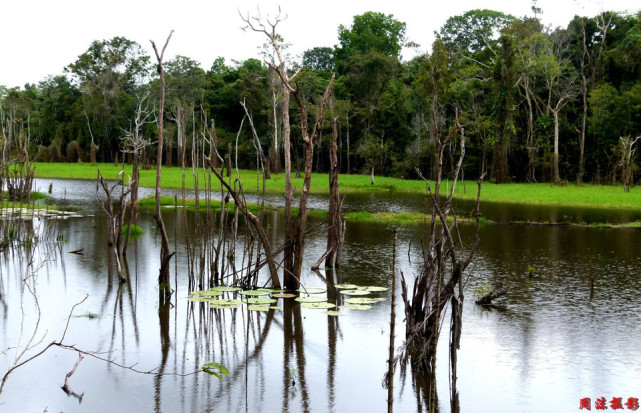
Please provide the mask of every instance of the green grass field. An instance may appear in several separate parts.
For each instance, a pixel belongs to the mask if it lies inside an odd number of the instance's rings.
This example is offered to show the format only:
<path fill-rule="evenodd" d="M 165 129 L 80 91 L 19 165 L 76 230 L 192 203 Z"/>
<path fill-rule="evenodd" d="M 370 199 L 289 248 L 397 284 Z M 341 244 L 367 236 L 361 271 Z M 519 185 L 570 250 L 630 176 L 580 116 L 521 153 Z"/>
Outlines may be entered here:
<path fill-rule="evenodd" d="M 608 208 L 641 209 L 641 187 L 632 188 L 630 192 L 625 193 L 621 185 L 594 185 L 588 184 L 581 186 L 571 184 L 556 186 L 546 183 L 529 184 L 525 183 L 497 184 L 483 182 L 481 199 L 485 202 L 561 206 L 572 206 L 592 208 Z M 407 180 L 385 177 L 376 177 L 374 186 L 370 184 L 369 175 L 340 175 L 339 180 L 341 193 L 368 193 L 389 192 L 424 193 L 426 186 L 424 181 L 416 180 Z M 96 179 L 98 166 L 106 178 L 115 179 L 120 169 L 111 164 L 101 164 L 97 165 L 70 163 L 38 163 L 35 172 L 37 178 L 55 178 Z M 177 167 L 162 167 L 162 187 L 167 188 L 182 188 L 182 170 Z M 253 194 L 259 190 L 260 180 L 255 171 L 240 170 L 239 175 L 245 191 Z M 329 193 L 327 173 L 314 173 L 312 177 L 311 194 L 325 194 Z M 284 174 L 272 174 L 271 179 L 266 182 L 266 193 L 284 193 Z M 466 181 L 466 192 L 463 191 L 463 183 L 459 182 L 456 189 L 455 197 L 459 199 L 476 199 L 476 182 Z M 155 186 L 155 169 L 141 171 L 141 186 L 151 187 Z M 192 171 L 190 167 L 186 172 L 186 188 L 193 189 Z M 299 192 L 302 187 L 302 178 L 293 178 L 293 184 Z M 443 189 L 448 190 L 451 184 L 443 181 Z M 200 183 L 204 182 L 205 177 L 201 169 Z M 131 175 L 131 170 L 128 166 L 125 173 Z M 236 178 L 236 172 L 232 170 L 232 177 Z M 212 174 L 212 180 L 217 179 Z"/>

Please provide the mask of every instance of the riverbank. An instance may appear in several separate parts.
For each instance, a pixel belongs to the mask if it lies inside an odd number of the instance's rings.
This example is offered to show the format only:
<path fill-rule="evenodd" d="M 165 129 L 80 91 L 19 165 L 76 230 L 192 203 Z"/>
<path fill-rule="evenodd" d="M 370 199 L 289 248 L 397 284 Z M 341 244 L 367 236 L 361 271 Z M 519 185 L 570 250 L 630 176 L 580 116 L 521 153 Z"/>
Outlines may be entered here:
<path fill-rule="evenodd" d="M 498 184 L 483 182 L 481 201 L 487 202 L 507 204 L 593 208 L 609 208 L 641 210 L 641 187 L 632 188 L 627 194 L 621 185 L 594 185 L 588 184 L 580 186 L 575 184 L 557 185 L 546 183 L 520 183 Z M 426 182 L 419 180 L 408 180 L 386 177 L 375 177 L 375 184 L 371 185 L 369 175 L 342 175 L 339 179 L 341 193 L 372 193 L 391 192 L 425 194 Z M 102 175 L 109 179 L 115 179 L 120 169 L 111 164 L 49 163 L 38 163 L 35 172 L 36 178 L 65 178 L 95 180 L 99 166 Z M 162 167 L 162 188 L 182 188 L 182 170 L 178 167 Z M 262 189 L 262 181 L 255 171 L 239 170 L 238 174 L 246 192 L 255 193 Z M 472 180 L 457 183 L 455 198 L 462 200 L 472 200 L 476 199 L 477 185 Z M 324 173 L 313 173 L 310 191 L 313 194 L 329 194 L 328 175 Z M 265 182 L 265 193 L 284 193 L 285 181 L 284 174 L 272 174 L 270 179 Z M 155 169 L 141 170 L 140 186 L 155 187 Z M 190 168 L 186 170 L 185 186 L 187 190 L 195 188 Z M 303 182 L 302 178 L 293 178 L 292 183 L 299 193 Z M 202 170 L 199 179 L 201 187 L 206 180 Z M 442 189 L 449 190 L 451 183 L 444 180 Z M 131 174 L 129 165 L 125 172 Z M 232 171 L 234 178 L 237 171 Z"/>

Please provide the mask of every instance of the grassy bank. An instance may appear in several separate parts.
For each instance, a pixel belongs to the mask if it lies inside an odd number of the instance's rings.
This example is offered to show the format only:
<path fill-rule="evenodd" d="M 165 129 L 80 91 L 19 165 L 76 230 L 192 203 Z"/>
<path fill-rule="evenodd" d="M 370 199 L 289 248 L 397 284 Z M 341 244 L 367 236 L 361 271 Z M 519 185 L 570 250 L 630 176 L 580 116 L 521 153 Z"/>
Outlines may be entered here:
<path fill-rule="evenodd" d="M 598 185 L 588 185 L 578 186 L 574 184 L 555 186 L 548 183 L 528 184 L 496 184 L 484 182 L 482 192 L 482 201 L 487 202 L 557 206 L 571 206 L 591 208 L 617 208 L 641 210 L 641 187 L 634 188 L 628 193 L 624 192 L 622 186 Z M 384 177 L 376 177 L 374 186 L 370 184 L 369 175 L 340 175 L 339 180 L 342 193 L 372 193 L 393 192 L 425 194 L 425 182 L 418 180 L 407 180 Z M 37 178 L 55 178 L 96 179 L 97 167 L 89 164 L 47 163 L 38 163 L 35 172 Z M 182 173 L 179 167 L 163 167 L 162 184 L 163 188 L 180 188 L 182 184 Z M 328 175 L 324 173 L 314 173 L 310 193 L 317 194 L 328 194 Z M 256 192 L 258 187 L 256 171 L 240 170 L 239 175 L 247 193 Z M 456 198 L 474 200 L 476 196 L 476 183 L 468 181 L 457 185 Z M 284 193 L 284 174 L 272 174 L 272 178 L 266 182 L 266 193 Z M 141 171 L 141 186 L 155 187 L 155 170 Z M 114 179 L 120 169 L 111 164 L 99 164 L 100 170 L 106 178 Z M 186 188 L 193 188 L 191 169 L 186 169 Z M 299 192 L 302 187 L 302 178 L 293 178 L 293 184 Z M 449 189 L 449 183 L 444 181 L 443 186 Z M 201 176 L 200 182 L 204 182 L 205 177 Z M 131 173 L 128 167 L 127 173 Z M 231 174 L 235 177 L 235 171 Z"/>
<path fill-rule="evenodd" d="M 389 212 L 376 212 L 358 211 L 344 214 L 344 218 L 347 222 L 372 224 L 375 223 L 397 226 L 418 225 L 429 221 L 431 217 L 428 214 L 419 212 L 403 212 L 399 213 Z M 182 200 L 171 197 L 161 197 L 161 205 L 166 208 L 182 208 Z M 324 210 L 310 209 L 308 212 L 308 216 L 320 219 L 327 219 L 328 212 Z M 150 210 L 155 209 L 155 199 L 151 198 L 146 198 L 139 202 L 140 208 Z M 284 213 L 284 208 L 277 208 L 270 206 L 264 206 L 264 212 L 273 212 Z M 189 210 L 195 210 L 195 202 L 192 198 L 185 200 L 185 207 Z M 248 202 L 247 207 L 249 211 L 255 214 L 259 213 L 259 206 Z M 221 206 L 220 201 L 211 201 L 211 207 L 215 210 L 220 210 Z M 234 206 L 233 201 L 226 205 L 227 211 L 232 211 Z M 471 222 L 469 218 L 459 218 L 459 221 L 465 223 Z M 292 208 L 292 213 L 295 218 L 298 213 L 298 208 Z M 206 207 L 202 199 L 200 205 L 201 210 Z M 490 222 L 485 219 L 484 222 Z"/>
<path fill-rule="evenodd" d="M 425 224 L 429 222 L 431 218 L 430 214 L 419 212 L 379 212 L 355 211 L 344 214 L 345 221 L 349 223 L 372 224 L 381 224 L 399 227 Z M 543 222 L 511 221 L 510 225 L 537 226 L 557 226 L 603 228 L 641 228 L 641 222 L 635 221 L 621 224 L 603 223 Z M 161 197 L 161 205 L 166 208 L 182 208 L 182 200 L 172 197 Z M 155 207 L 155 198 L 146 198 L 139 202 L 140 208 L 152 211 Z M 324 210 L 310 209 L 308 215 L 317 219 L 327 219 L 328 212 Z M 457 221 L 463 225 L 475 223 L 470 217 L 458 216 Z M 265 205 L 264 212 L 275 212 L 284 214 L 284 209 Z M 188 198 L 184 203 L 187 210 L 195 210 L 195 201 Z M 258 214 L 259 206 L 248 202 L 247 207 L 253 214 Z M 211 201 L 211 209 L 220 210 L 221 206 L 220 201 Z M 496 222 L 481 216 L 481 224 L 492 224 Z M 233 201 L 226 205 L 227 211 L 233 211 Z M 294 218 L 298 213 L 298 208 L 292 208 Z M 200 207 L 202 212 L 205 205 L 201 199 Z"/>

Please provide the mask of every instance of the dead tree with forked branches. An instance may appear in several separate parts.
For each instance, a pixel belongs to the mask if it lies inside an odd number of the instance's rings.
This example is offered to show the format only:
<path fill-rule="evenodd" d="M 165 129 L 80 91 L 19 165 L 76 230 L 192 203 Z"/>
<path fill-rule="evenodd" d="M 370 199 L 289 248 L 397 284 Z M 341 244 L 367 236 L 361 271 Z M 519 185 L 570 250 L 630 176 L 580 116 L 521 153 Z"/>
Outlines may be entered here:
<path fill-rule="evenodd" d="M 121 261 L 122 253 L 121 247 L 122 241 L 122 232 L 126 210 L 127 199 L 131 191 L 132 183 L 130 182 L 126 187 L 122 186 L 118 181 L 110 187 L 98 168 L 98 174 L 97 179 L 104 191 L 107 197 L 107 201 L 100 203 L 107 216 L 108 222 L 108 245 L 113 251 L 117 266 L 118 275 L 120 282 L 126 282 L 128 277 L 123 269 Z M 114 205 L 114 192 L 119 185 L 121 189 L 116 205 Z M 119 178 L 124 172 L 124 170 L 118 174 Z"/>
<path fill-rule="evenodd" d="M 423 248 L 424 262 L 420 273 L 415 278 L 411 292 L 406 279 L 402 276 L 402 296 L 405 308 L 406 326 L 406 340 L 401 350 L 401 360 L 404 364 L 410 360 L 414 369 L 427 373 L 434 373 L 436 357 L 436 350 L 446 306 L 451 303 L 452 331 L 451 355 L 455 369 L 456 351 L 460 334 L 463 299 L 463 273 L 471 262 L 479 243 L 479 225 L 480 215 L 479 206 L 482 177 L 478 181 L 477 201 L 475 210 L 476 234 L 474 244 L 465 248 L 462 243 L 458 224 L 452 203 L 453 196 L 463 163 L 466 141 L 463 128 L 457 118 L 455 124 L 444 139 L 437 136 L 433 137 L 437 150 L 436 175 L 433 188 L 428 180 L 424 178 L 433 204 L 429 229 Z M 460 141 L 460 153 L 449 191 L 443 196 L 441 192 L 444 152 L 458 134 Z M 421 171 L 417 169 L 418 174 L 422 177 Z"/>
<path fill-rule="evenodd" d="M 284 288 L 292 290 L 297 289 L 300 285 L 300 280 L 305 244 L 305 230 L 308 212 L 307 205 L 310 190 L 314 143 L 321 127 L 325 108 L 333 85 L 334 74 L 330 80 L 326 88 L 319 108 L 318 115 L 311 132 L 308 127 L 307 110 L 300 88 L 295 79 L 298 72 L 289 77 L 286 68 L 286 63 L 281 50 L 281 38 L 276 31 L 278 24 L 287 17 L 281 16 L 280 9 L 278 14 L 271 20 L 261 18 L 260 13 L 253 17 L 241 14 L 241 18 L 251 30 L 266 35 L 273 48 L 279 62 L 278 66 L 266 61 L 269 67 L 279 75 L 283 85 L 283 137 L 285 157 L 285 219 Z M 294 96 L 300 110 L 300 127 L 304 148 L 304 171 L 303 186 L 299 200 L 298 225 L 294 231 L 291 213 L 293 196 L 295 189 L 291 184 L 291 153 L 290 142 L 289 101 L 290 95 Z"/>
<path fill-rule="evenodd" d="M 210 170 L 216 177 L 229 195 L 233 198 L 235 205 L 249 222 L 252 227 L 256 232 L 261 242 L 269 270 L 273 288 L 281 288 L 281 284 L 278 277 L 278 270 L 272 249 L 266 232 L 259 217 L 250 212 L 246 204 L 244 196 L 242 192 L 242 185 L 239 191 L 232 187 L 225 179 L 221 171 L 218 171 L 212 159 L 215 155 L 222 164 L 224 162 L 218 153 L 213 141 L 208 141 L 213 153 L 208 157 L 204 157 Z M 241 126 L 241 131 L 245 119 L 244 117 Z M 221 205 L 224 207 L 224 203 Z"/>
<path fill-rule="evenodd" d="M 125 158 L 128 153 L 131 157 L 132 163 L 131 190 L 129 206 L 129 215 L 124 245 L 122 251 L 123 255 L 126 255 L 130 237 L 131 225 L 137 223 L 139 176 L 139 167 L 145 151 L 147 147 L 155 143 L 143 136 L 143 125 L 155 123 L 157 120 L 155 110 L 149 107 L 148 95 L 138 96 L 138 102 L 136 106 L 135 115 L 131 129 L 125 130 L 125 134 L 122 141 L 122 151 Z"/>
<path fill-rule="evenodd" d="M 156 176 L 155 197 L 156 203 L 154 216 L 161 236 L 160 266 L 158 279 L 159 287 L 159 298 L 161 303 L 167 303 L 171 297 L 172 291 L 170 287 L 170 269 L 169 264 L 171 259 L 175 252 L 170 252 L 169 239 L 162 216 L 160 199 L 163 140 L 163 134 L 164 120 L 163 116 L 165 100 L 165 81 L 163 65 L 162 65 L 164 53 L 173 33 L 173 29 L 168 36 L 160 54 L 154 42 L 151 42 L 153 48 L 158 62 L 157 69 L 160 79 L 161 90 L 159 111 L 158 118 L 158 140 L 157 147 Z"/>
<path fill-rule="evenodd" d="M 319 268 L 324 259 L 326 268 L 339 267 L 342 248 L 344 242 L 345 222 L 341 216 L 342 208 L 344 197 L 340 198 L 338 181 L 339 169 L 337 154 L 338 117 L 333 118 L 333 131 L 330 146 L 330 164 L 329 183 L 330 191 L 328 217 L 328 233 L 327 248 L 325 252 L 312 268 L 314 270 Z"/>

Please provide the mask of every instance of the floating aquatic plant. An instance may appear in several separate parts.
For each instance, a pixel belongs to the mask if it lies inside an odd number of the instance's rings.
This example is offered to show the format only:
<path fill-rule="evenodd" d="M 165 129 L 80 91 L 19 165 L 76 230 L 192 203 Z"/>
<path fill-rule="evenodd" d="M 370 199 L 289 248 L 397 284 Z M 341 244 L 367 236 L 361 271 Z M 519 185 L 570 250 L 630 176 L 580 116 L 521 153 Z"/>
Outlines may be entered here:
<path fill-rule="evenodd" d="M 386 300 L 385 298 L 380 298 L 360 297 L 351 297 L 344 300 L 346 303 L 355 304 L 372 304 L 383 301 L 387 301 Z"/>
<path fill-rule="evenodd" d="M 267 311 L 271 308 L 269 306 L 261 305 L 250 305 L 247 307 L 249 311 Z"/>
<path fill-rule="evenodd" d="M 299 297 L 294 300 L 296 301 L 304 303 L 314 303 L 325 302 L 328 300 L 324 297 Z"/>
<path fill-rule="evenodd" d="M 372 305 L 358 304 L 347 304 L 345 305 L 339 306 L 340 309 L 344 309 L 363 310 L 368 310 L 372 308 Z"/>
<path fill-rule="evenodd" d="M 276 303 L 277 301 L 276 299 L 268 298 L 263 298 L 251 297 L 253 298 L 248 298 L 244 301 L 248 304 L 263 304 L 261 305 Z"/>
<path fill-rule="evenodd" d="M 222 292 L 215 291 L 209 290 L 202 290 L 198 291 L 194 291 L 190 293 L 190 298 L 197 297 L 214 297 L 222 295 Z"/>
<path fill-rule="evenodd" d="M 209 290 L 213 291 L 224 292 L 232 292 L 241 291 L 241 288 L 239 287 L 223 286 L 215 286 L 217 287 L 213 287 Z"/>
<path fill-rule="evenodd" d="M 241 303 L 242 305 L 242 301 L 234 299 L 213 299 L 211 300 L 210 301 L 210 307 L 212 308 L 225 309 L 230 309 L 237 308 Z"/>
<path fill-rule="evenodd" d="M 254 296 L 261 296 L 270 295 L 272 291 L 265 289 L 259 289 L 255 290 L 250 290 L 240 291 L 239 293 L 243 295 Z"/>
<path fill-rule="evenodd" d="M 315 287 L 311 288 L 312 287 L 308 288 L 300 288 L 296 290 L 299 292 L 303 292 L 309 294 L 316 294 L 323 293 L 327 291 L 326 288 L 319 287 Z"/>
<path fill-rule="evenodd" d="M 340 312 L 335 310 L 328 310 L 326 313 L 327 315 L 332 316 L 339 316 Z"/>
<path fill-rule="evenodd" d="M 276 294 L 272 294 L 272 297 L 277 298 L 293 298 L 298 296 L 296 294 L 286 293 L 278 293 Z"/>
<path fill-rule="evenodd" d="M 202 369 L 205 372 L 216 377 L 222 381 L 223 379 L 222 375 L 229 375 L 229 370 L 224 366 L 218 363 L 213 362 L 210 362 L 203 364 Z"/>
<path fill-rule="evenodd" d="M 334 304 L 327 302 L 313 302 L 309 303 L 305 303 L 301 304 L 301 307 L 315 309 L 324 309 L 335 308 L 335 304 Z"/>
<path fill-rule="evenodd" d="M 341 291 L 340 290 L 341 294 L 350 295 L 366 295 L 370 294 L 370 291 L 366 290 L 358 289 L 354 289 L 352 290 L 345 290 Z"/>
<path fill-rule="evenodd" d="M 202 296 L 195 295 L 190 297 L 187 300 L 191 302 L 210 302 L 215 299 L 214 297 Z"/>
<path fill-rule="evenodd" d="M 351 284 L 337 284 L 334 286 L 338 289 L 354 289 L 358 287 L 357 285 Z"/>
<path fill-rule="evenodd" d="M 361 287 L 357 287 L 358 289 L 367 291 L 372 292 L 378 292 L 387 291 L 388 289 L 387 287 L 375 286 L 365 286 Z"/>

